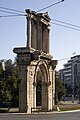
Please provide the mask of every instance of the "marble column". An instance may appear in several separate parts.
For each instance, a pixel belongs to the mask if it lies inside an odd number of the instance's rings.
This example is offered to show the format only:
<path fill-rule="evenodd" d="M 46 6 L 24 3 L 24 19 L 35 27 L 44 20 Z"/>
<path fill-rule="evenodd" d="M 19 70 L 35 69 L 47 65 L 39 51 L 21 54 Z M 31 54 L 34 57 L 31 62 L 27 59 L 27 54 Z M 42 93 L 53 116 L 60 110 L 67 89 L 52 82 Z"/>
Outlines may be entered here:
<path fill-rule="evenodd" d="M 50 42 L 49 38 L 50 36 L 49 35 L 50 31 L 47 27 L 47 36 L 46 34 L 47 38 L 46 44 L 47 48 L 47 53 L 49 53 L 50 52 L 49 47 L 50 45 L 49 40 Z"/>
<path fill-rule="evenodd" d="M 35 49 L 37 49 L 37 24 L 36 20 L 32 20 L 31 31 L 31 47 Z"/>
<path fill-rule="evenodd" d="M 30 48 L 31 48 L 31 14 L 28 14 L 27 19 L 27 47 Z"/>
<path fill-rule="evenodd" d="M 43 23 L 39 22 L 37 24 L 37 49 L 41 51 L 42 49 L 42 24 Z"/>

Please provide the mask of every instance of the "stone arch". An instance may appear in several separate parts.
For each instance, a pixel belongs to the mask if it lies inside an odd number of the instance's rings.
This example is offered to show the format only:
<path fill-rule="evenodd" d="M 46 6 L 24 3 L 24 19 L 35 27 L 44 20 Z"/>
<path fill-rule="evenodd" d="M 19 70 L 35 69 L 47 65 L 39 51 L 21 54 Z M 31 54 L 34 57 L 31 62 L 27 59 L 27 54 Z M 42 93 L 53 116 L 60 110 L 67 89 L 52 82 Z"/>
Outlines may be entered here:
<path fill-rule="evenodd" d="M 46 108 L 47 110 L 48 108 L 48 85 L 50 78 L 49 80 L 50 76 L 49 78 L 49 72 L 47 63 L 43 60 L 39 60 L 36 65 L 35 70 L 34 83 L 36 83 L 36 87 L 35 85 L 36 89 L 36 99 L 37 97 L 37 89 L 38 83 L 40 83 L 41 89 L 41 95 L 40 93 L 41 97 L 40 95 L 41 99 L 41 104 L 40 104 L 42 109 Z M 39 73 L 41 77 L 40 80 L 41 78 L 40 82 L 38 78 L 37 79 L 38 75 Z M 37 105 L 36 103 L 36 108 L 37 106 Z M 36 101 L 37 102 L 37 98 Z M 38 97 L 39 97 L 39 96 L 38 95 Z"/>
<path fill-rule="evenodd" d="M 52 110 L 53 104 L 54 103 L 53 98 L 53 96 L 55 100 L 55 98 L 54 94 L 55 90 L 55 67 L 57 63 L 57 61 L 56 60 L 52 60 L 52 57 L 49 52 L 49 41 L 50 23 L 50 18 L 48 15 L 48 13 L 37 13 L 34 11 L 32 11 L 29 9 L 26 10 L 27 16 L 27 46 L 25 47 L 14 48 L 13 52 L 17 54 L 17 61 L 19 68 L 19 77 L 21 80 L 21 82 L 19 86 L 19 111 L 21 112 L 25 112 L 27 111 L 28 113 L 31 112 L 32 109 L 30 108 L 36 108 L 36 86 L 38 81 L 37 80 L 38 72 L 40 68 L 40 71 L 42 82 L 41 81 L 42 89 L 42 102 L 41 107 L 43 108 L 47 108 L 48 110 Z M 54 88 L 54 91 L 53 90 Z"/>
<path fill-rule="evenodd" d="M 48 66 L 46 62 L 47 61 L 41 60 L 39 60 L 36 65 L 35 72 L 34 80 L 36 83 L 36 74 L 39 68 L 40 68 L 41 72 L 46 72 L 46 74 L 48 78 L 47 80 L 48 80 L 48 81 L 46 81 L 44 82 L 49 82 L 49 76 L 49 71 Z M 45 77 L 46 77 L 46 76 L 45 75 Z"/>

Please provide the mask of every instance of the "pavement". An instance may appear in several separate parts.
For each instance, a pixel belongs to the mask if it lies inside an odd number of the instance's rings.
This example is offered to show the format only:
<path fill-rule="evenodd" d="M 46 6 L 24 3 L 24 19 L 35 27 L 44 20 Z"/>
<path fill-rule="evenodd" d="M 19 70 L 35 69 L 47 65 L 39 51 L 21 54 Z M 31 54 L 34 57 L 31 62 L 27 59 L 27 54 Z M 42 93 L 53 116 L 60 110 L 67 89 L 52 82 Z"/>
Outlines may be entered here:
<path fill-rule="evenodd" d="M 47 114 L 50 113 L 48 114 L 53 113 L 57 113 L 61 112 L 59 113 L 67 112 L 76 111 L 80 111 L 80 104 L 67 102 L 61 102 L 64 104 L 60 104 L 53 106 L 55 107 L 54 111 L 46 112 L 34 112 L 30 114 L 45 114 L 45 113 Z M 23 114 L 29 114 L 27 113 L 21 113 L 17 112 L 20 110 L 17 108 L 11 108 L 9 111 L 9 113 Z"/>
<path fill-rule="evenodd" d="M 56 112 L 60 113 L 59 112 L 61 113 L 65 111 L 66 112 L 67 111 L 71 112 L 69 111 L 74 111 L 79 110 L 80 112 L 80 104 L 78 104 L 78 100 L 75 100 L 72 104 L 72 101 L 70 100 L 68 101 L 62 101 L 58 104 L 54 106 L 54 111 L 48 112 L 36 112 L 32 113 L 32 114 L 36 113 L 35 114 L 39 113 L 37 114 L 42 113 L 40 114 L 47 113 L 56 113 L 54 112 L 58 113 Z M 18 114 L 28 114 L 26 113 L 19 113 L 19 109 L 17 108 L 11 108 L 10 110 L 9 108 L 9 113 Z M 1 108 L 0 107 L 0 109 L 1 109 Z"/>
<path fill-rule="evenodd" d="M 45 112 L 39 112 L 29 113 L 25 113 L 13 112 L 17 110 L 15 109 L 11 109 L 12 112 L 8 113 L 0 113 L 0 115 L 11 115 L 9 114 L 18 115 L 35 115 L 39 114 L 43 115 L 44 114 L 48 114 L 61 113 L 69 113 L 76 112 L 80 112 L 80 109 L 76 110 L 61 111 L 60 110 L 58 111 L 59 110 L 55 111 Z"/>

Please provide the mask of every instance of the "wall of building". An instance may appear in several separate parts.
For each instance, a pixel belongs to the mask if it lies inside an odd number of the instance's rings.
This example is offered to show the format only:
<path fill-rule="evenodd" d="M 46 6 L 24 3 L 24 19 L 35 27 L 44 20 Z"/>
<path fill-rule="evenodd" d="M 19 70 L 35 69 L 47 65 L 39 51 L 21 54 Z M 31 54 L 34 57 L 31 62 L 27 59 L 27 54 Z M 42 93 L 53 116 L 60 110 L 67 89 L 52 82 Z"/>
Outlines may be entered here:
<path fill-rule="evenodd" d="M 76 55 L 76 56 L 70 58 L 72 59 L 68 60 L 68 62 L 64 64 L 64 68 L 63 69 L 59 71 L 59 75 L 62 80 L 62 81 L 64 85 L 65 88 L 66 84 L 69 88 L 70 86 L 72 90 L 71 93 L 72 94 L 78 94 L 78 89 L 79 85 L 78 87 L 79 83 L 80 69 L 80 55 Z M 62 76 L 64 77 L 61 77 Z"/>

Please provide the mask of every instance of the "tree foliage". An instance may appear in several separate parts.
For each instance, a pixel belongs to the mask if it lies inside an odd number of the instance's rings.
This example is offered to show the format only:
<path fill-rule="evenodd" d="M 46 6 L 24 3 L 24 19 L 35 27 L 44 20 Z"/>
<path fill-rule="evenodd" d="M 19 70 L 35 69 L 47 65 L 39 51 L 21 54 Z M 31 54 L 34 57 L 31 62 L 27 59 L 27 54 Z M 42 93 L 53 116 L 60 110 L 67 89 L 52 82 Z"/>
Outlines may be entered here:
<path fill-rule="evenodd" d="M 65 90 L 63 85 L 62 84 L 60 79 L 58 78 L 56 78 L 56 95 L 59 102 L 61 102 L 59 101 L 63 98 L 61 97 L 65 95 Z"/>
<path fill-rule="evenodd" d="M 6 60 L 5 63 L 5 69 L 3 69 L 2 62 L 1 60 L 0 63 L 0 102 L 9 102 L 15 106 L 19 105 L 18 104 L 18 89 L 20 81 L 19 76 L 18 78 L 18 74 L 17 65 L 14 63 L 12 63 L 12 60 Z"/>

